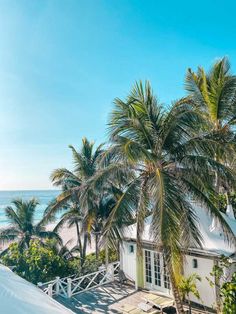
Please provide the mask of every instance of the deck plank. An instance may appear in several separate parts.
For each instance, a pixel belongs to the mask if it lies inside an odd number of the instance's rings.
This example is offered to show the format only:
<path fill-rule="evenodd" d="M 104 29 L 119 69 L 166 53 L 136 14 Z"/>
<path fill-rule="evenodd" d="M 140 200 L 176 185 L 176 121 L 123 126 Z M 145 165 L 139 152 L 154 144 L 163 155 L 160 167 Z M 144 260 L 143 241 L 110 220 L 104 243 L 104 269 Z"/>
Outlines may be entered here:
<path fill-rule="evenodd" d="M 94 314 L 118 314 L 123 312 L 120 309 L 122 305 L 127 304 L 137 307 L 140 302 L 142 302 L 145 296 L 148 292 L 144 290 L 142 291 L 136 291 L 134 286 L 128 285 L 123 285 L 121 286 L 117 283 L 111 283 L 79 294 L 74 296 L 70 299 L 66 299 L 62 297 L 56 297 L 57 300 L 65 306 L 71 309 L 74 313 L 79 314 L 85 313 Z M 208 313 L 206 312 L 202 312 L 198 310 L 193 310 L 192 313 L 195 314 Z"/>

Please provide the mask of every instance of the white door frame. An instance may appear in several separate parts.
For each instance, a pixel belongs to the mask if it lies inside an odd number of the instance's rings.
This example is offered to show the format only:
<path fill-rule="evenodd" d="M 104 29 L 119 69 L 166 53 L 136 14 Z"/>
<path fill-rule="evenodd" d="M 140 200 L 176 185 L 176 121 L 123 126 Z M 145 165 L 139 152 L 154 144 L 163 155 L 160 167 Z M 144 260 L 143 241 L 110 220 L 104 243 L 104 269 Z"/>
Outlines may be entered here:
<path fill-rule="evenodd" d="M 166 269 L 165 264 L 164 266 L 163 254 L 157 251 L 150 250 L 146 249 L 143 249 L 144 263 L 144 282 L 145 288 L 149 289 L 150 290 L 157 290 L 161 292 L 166 294 L 171 295 L 170 281 Z"/>

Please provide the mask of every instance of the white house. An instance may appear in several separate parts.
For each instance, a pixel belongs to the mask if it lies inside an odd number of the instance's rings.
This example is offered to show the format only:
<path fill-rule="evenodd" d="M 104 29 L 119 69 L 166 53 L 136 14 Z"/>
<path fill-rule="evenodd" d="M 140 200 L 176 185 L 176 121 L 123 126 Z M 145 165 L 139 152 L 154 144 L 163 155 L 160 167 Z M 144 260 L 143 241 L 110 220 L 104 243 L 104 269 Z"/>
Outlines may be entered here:
<path fill-rule="evenodd" d="M 195 209 L 199 219 L 199 226 L 203 239 L 202 247 L 191 247 L 184 256 L 184 275 L 187 276 L 195 272 L 202 277 L 202 281 L 197 284 L 202 302 L 192 296 L 191 301 L 198 303 L 202 303 L 208 307 L 215 306 L 217 293 L 216 288 L 211 288 L 206 278 L 209 277 L 213 267 L 218 262 L 221 255 L 229 256 L 232 262 L 231 269 L 226 270 L 231 272 L 236 271 L 236 247 L 225 242 L 222 231 L 217 225 L 199 205 L 194 204 Z M 155 246 L 149 231 L 150 227 L 151 217 L 147 217 L 145 224 L 144 232 L 142 236 L 143 258 L 141 262 L 142 267 L 141 271 L 136 256 L 136 224 L 133 225 L 126 229 L 121 247 L 120 254 L 121 267 L 128 278 L 132 279 L 136 284 L 140 286 L 138 276 L 142 275 L 142 288 L 146 288 L 150 290 L 156 290 L 163 293 L 171 295 L 171 290 L 169 277 L 163 262 L 162 254 L 155 249 Z M 232 207 L 227 207 L 227 215 L 222 214 L 233 231 L 236 236 L 236 223 L 232 211 Z"/>

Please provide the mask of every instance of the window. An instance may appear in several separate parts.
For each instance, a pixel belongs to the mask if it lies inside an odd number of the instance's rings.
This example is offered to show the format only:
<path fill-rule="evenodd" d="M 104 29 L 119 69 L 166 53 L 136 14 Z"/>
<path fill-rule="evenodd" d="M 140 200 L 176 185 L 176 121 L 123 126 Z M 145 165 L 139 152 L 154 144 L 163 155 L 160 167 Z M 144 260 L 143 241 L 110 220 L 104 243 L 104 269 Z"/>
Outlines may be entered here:
<path fill-rule="evenodd" d="M 170 290 L 170 279 L 166 265 L 165 261 L 163 261 L 164 278 L 164 286 L 165 288 Z"/>
<path fill-rule="evenodd" d="M 194 259 L 192 260 L 193 268 L 198 268 L 198 260 L 197 259 Z"/>
<path fill-rule="evenodd" d="M 145 270 L 146 282 L 148 283 L 152 283 L 152 277 L 151 262 L 151 252 L 146 250 L 145 251 Z"/>
<path fill-rule="evenodd" d="M 160 258 L 160 254 L 155 252 L 154 255 L 154 271 L 155 285 L 157 286 L 161 286 L 161 271 Z"/>
<path fill-rule="evenodd" d="M 134 245 L 129 245 L 129 253 L 134 253 Z"/>

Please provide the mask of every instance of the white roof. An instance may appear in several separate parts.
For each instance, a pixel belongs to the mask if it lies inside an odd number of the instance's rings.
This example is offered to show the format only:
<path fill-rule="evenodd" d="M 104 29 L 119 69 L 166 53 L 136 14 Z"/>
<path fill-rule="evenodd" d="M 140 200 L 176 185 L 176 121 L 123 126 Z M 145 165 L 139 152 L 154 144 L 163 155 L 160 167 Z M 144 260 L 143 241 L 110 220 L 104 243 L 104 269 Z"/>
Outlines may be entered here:
<path fill-rule="evenodd" d="M 63 306 L 45 294 L 45 293 L 35 286 L 14 273 L 8 268 L 0 264 L 0 312 L 6 314 L 32 314 L 30 313 L 39 314 L 72 314 L 73 312 Z"/>
<path fill-rule="evenodd" d="M 199 223 L 199 229 L 202 235 L 203 239 L 202 246 L 202 250 L 218 254 L 222 254 L 230 256 L 236 252 L 236 248 L 234 244 L 228 244 L 223 235 L 223 232 L 220 227 L 213 223 L 212 226 L 212 219 L 200 205 L 193 204 L 193 208 L 194 208 L 198 217 Z M 152 218 L 151 216 L 146 218 L 143 235 L 142 236 L 142 240 L 148 242 L 153 242 L 153 239 L 150 233 L 150 226 Z M 124 237 L 136 240 L 136 224 L 133 224 L 126 229 L 124 233 Z M 236 220 L 231 218 L 224 214 L 222 214 L 226 221 L 230 226 L 236 237 Z"/>

